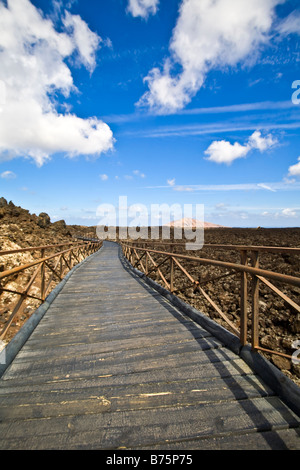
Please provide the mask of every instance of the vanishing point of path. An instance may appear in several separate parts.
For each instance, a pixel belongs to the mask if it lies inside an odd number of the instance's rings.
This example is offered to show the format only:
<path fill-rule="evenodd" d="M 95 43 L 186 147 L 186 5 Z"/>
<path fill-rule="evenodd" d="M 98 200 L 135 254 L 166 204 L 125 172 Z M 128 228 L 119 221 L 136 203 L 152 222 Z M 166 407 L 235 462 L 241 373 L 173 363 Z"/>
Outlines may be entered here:
<path fill-rule="evenodd" d="M 300 419 L 263 382 L 242 360 L 201 327 L 177 309 L 123 265 L 119 255 L 119 245 L 106 241 L 101 250 L 86 261 L 72 275 L 0 381 L 0 449 L 182 449 L 300 449 Z"/>

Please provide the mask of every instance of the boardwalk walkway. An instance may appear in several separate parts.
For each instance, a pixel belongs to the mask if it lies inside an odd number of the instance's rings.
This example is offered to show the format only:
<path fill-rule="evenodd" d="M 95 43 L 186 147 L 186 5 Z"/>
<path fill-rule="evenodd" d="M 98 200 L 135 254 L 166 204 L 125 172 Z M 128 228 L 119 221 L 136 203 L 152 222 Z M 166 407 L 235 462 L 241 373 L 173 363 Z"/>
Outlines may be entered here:
<path fill-rule="evenodd" d="M 120 261 L 118 245 L 106 241 L 101 249 L 74 272 L 41 321 L 0 381 L 0 449 L 182 449 L 300 449 L 300 419 L 249 368 L 242 360 L 201 327 L 179 311 L 158 293 L 131 274 Z"/>

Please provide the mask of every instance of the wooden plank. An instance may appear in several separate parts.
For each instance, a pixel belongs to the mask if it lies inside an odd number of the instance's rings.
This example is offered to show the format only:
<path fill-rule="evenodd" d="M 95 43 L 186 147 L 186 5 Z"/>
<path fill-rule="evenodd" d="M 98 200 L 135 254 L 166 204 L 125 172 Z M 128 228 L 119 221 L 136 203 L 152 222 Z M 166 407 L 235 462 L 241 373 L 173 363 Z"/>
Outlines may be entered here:
<path fill-rule="evenodd" d="M 189 381 L 196 378 L 200 379 L 205 378 L 210 380 L 219 377 L 226 378 L 230 377 L 245 376 L 251 374 L 251 370 L 242 362 L 225 364 L 225 367 L 217 362 L 214 367 L 209 367 L 209 363 L 202 367 L 197 365 L 181 366 L 171 369 L 157 368 L 153 368 L 136 371 L 135 373 L 128 373 L 124 367 L 119 371 L 104 373 L 104 371 L 97 375 L 91 369 L 89 374 L 80 375 L 60 374 L 59 376 L 47 375 L 42 376 L 36 375 L 19 378 L 18 376 L 2 382 L 5 391 L 9 385 L 12 394 L 14 390 L 22 390 L 27 387 L 42 386 L 45 384 L 50 387 L 63 387 L 67 388 L 72 384 L 77 387 L 84 387 L 97 385 L 100 388 L 106 386 L 118 385 L 141 384 L 153 382 L 160 382 Z"/>
<path fill-rule="evenodd" d="M 107 366 L 124 363 L 129 364 L 134 363 L 137 368 L 140 362 L 145 365 L 149 362 L 161 359 L 165 361 L 165 367 L 172 363 L 179 365 L 185 361 L 186 365 L 193 364 L 203 364 L 211 361 L 215 356 L 219 361 L 225 358 L 222 353 L 217 356 L 214 348 L 218 348 L 220 344 L 209 338 L 205 338 L 197 343 L 191 342 L 188 348 L 186 344 L 180 345 L 174 344 L 168 347 L 163 346 L 143 348 L 134 348 L 134 347 L 117 351 L 89 353 L 84 354 L 75 359 L 73 354 L 66 355 L 62 354 L 53 358 L 45 357 L 41 360 L 29 361 L 24 361 L 21 355 L 15 360 L 15 370 L 24 370 L 25 373 L 28 368 L 34 368 L 37 374 L 44 369 L 51 370 L 51 368 L 58 368 L 65 364 L 67 366 L 76 362 L 77 367 L 84 367 L 85 362 L 101 362 L 101 364 Z"/>
<path fill-rule="evenodd" d="M 202 379 L 194 379 L 185 384 L 180 381 L 143 384 L 123 385 L 107 387 L 87 387 L 83 390 L 75 388 L 64 390 L 58 390 L 52 389 L 46 392 L 39 387 L 34 387 L 33 391 L 12 394 L 8 392 L 0 396 L 0 420 L 19 420 L 60 416 L 75 414 L 80 408 L 81 414 L 105 412 L 125 411 L 141 409 L 162 408 L 173 406 L 193 406 L 197 404 L 205 404 L 209 403 L 213 406 L 215 402 L 225 402 L 250 398 L 254 398 L 273 395 L 273 392 L 256 377 L 252 375 L 245 377 L 227 378 L 223 379 L 217 378 L 212 380 Z"/>
<path fill-rule="evenodd" d="M 117 358 L 118 354 L 129 356 L 134 354 L 140 356 L 150 357 L 157 356 L 162 357 L 170 355 L 176 355 L 188 353 L 199 354 L 199 345 L 203 351 L 209 349 L 213 349 L 214 344 L 219 348 L 219 343 L 212 343 L 213 339 L 209 338 L 199 338 L 197 342 L 192 338 L 185 340 L 181 340 L 179 336 L 178 341 L 175 340 L 162 342 L 150 341 L 146 344 L 143 342 L 136 343 L 129 340 L 122 342 L 122 347 L 118 341 L 114 343 L 116 347 L 114 348 L 110 342 L 92 343 L 88 349 L 85 345 L 81 345 L 76 349 L 81 357 L 108 357 Z M 51 353 L 51 360 L 63 360 L 74 357 L 74 346 L 61 348 L 58 352 L 51 349 L 44 350 L 41 345 L 40 350 L 26 351 L 22 351 L 15 360 L 15 364 L 20 363 L 26 363 L 34 361 L 35 364 L 46 361 Z M 219 358 L 226 359 L 231 359 L 235 358 L 233 354 L 222 348 L 222 352 Z"/>
<path fill-rule="evenodd" d="M 168 451 L 177 451 L 175 450 L 185 451 L 189 456 L 189 451 L 202 450 L 210 451 L 227 450 L 245 450 L 245 449 L 257 451 L 262 450 L 300 450 L 299 430 L 295 429 L 283 429 L 285 430 L 268 431 L 257 433 L 243 433 L 235 434 L 235 433 L 189 440 L 189 439 L 180 441 L 166 442 L 156 445 L 151 446 L 151 451 L 157 451 L 161 450 Z M 141 446 L 142 447 L 134 447 L 138 451 L 149 450 L 149 448 Z M 127 448 L 128 451 L 133 449 Z"/>
<path fill-rule="evenodd" d="M 40 441 L 44 441 L 43 445 L 60 448 L 61 443 L 68 448 L 96 447 L 100 449 L 106 449 L 134 447 L 144 445 L 151 446 L 157 443 L 175 440 L 185 440 L 231 433 L 252 432 L 262 432 L 298 426 L 299 422 L 277 397 L 269 397 L 244 400 L 221 403 L 207 404 L 184 407 L 180 406 L 143 410 L 108 412 L 100 412 L 92 414 L 80 414 L 50 418 L 39 418 L 27 420 L 18 420 L 0 423 L 0 431 L 2 438 L 0 444 L 0 449 L 5 449 L 7 441 L 18 441 L 19 448 L 23 448 L 22 438 L 26 436 L 33 446 L 38 446 Z"/>
<path fill-rule="evenodd" d="M 51 344 L 47 347 L 38 341 L 33 344 L 26 344 L 16 359 L 16 361 L 21 357 L 23 361 L 30 360 L 36 360 L 51 356 L 54 358 L 57 357 L 74 355 L 74 344 L 62 344 L 54 349 Z M 76 351 L 78 355 L 95 354 L 99 354 L 112 351 L 121 351 L 129 349 L 139 349 L 140 345 L 134 340 L 134 344 L 131 338 L 127 338 L 122 340 L 103 341 L 99 341 L 84 343 L 81 341 L 76 344 Z M 143 345 L 145 347 L 150 346 L 154 347 L 162 345 L 168 346 L 174 344 L 180 347 L 185 344 L 189 347 L 189 343 L 198 343 L 194 340 L 199 340 L 210 335 L 203 336 L 200 331 L 199 334 L 176 336 L 170 333 L 163 336 L 154 337 L 150 336 L 144 338 Z M 232 353 L 226 349 L 226 358 L 232 358 Z"/>
<path fill-rule="evenodd" d="M 206 377 L 238 375 L 252 372 L 245 364 L 243 360 L 238 359 L 231 361 L 218 362 L 213 362 L 208 355 L 204 354 L 205 361 L 199 365 L 199 358 L 193 358 L 192 352 L 187 363 L 187 356 L 175 357 L 168 359 L 153 358 L 146 360 L 135 360 L 133 356 L 131 362 L 129 359 L 118 362 L 116 360 L 106 361 L 99 358 L 91 360 L 87 359 L 75 359 L 64 360 L 59 363 L 49 361 L 36 367 L 34 363 L 15 364 L 14 368 L 9 369 L 5 376 L 5 380 L 14 378 L 28 382 L 32 380 L 36 377 L 39 381 L 46 380 L 62 380 L 66 378 L 77 378 L 112 375 L 120 377 L 124 374 L 132 374 L 154 370 L 161 375 L 170 377 L 174 375 L 179 367 L 186 368 L 200 377 Z M 173 368 L 172 372 L 168 372 L 170 368 Z M 187 373 L 187 377 L 194 376 Z"/>
<path fill-rule="evenodd" d="M 42 342 L 35 336 L 32 340 L 33 347 L 49 347 L 53 346 L 53 348 L 66 345 L 85 344 L 114 341 L 122 341 L 130 338 L 132 342 L 142 340 L 146 331 L 148 337 L 155 341 L 157 334 L 155 331 L 144 328 L 140 328 L 135 331 L 118 331 L 117 327 L 114 330 L 106 331 L 100 327 L 96 327 L 94 332 L 91 327 L 89 332 L 83 332 L 79 338 L 77 333 L 72 334 L 67 332 L 61 336 L 57 335 L 55 333 L 43 336 L 43 340 Z M 196 338 L 202 335 L 196 329 L 194 336 L 191 332 L 179 330 L 174 332 L 173 339 L 179 341 L 182 339 L 189 338 L 193 336 Z M 167 330 L 162 328 L 162 334 L 168 334 Z"/>

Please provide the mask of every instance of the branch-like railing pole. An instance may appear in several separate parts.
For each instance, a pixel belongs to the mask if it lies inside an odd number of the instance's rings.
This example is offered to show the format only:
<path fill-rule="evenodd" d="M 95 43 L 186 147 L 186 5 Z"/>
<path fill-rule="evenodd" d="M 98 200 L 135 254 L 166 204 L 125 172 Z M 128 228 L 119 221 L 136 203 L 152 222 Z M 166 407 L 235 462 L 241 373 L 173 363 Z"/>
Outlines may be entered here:
<path fill-rule="evenodd" d="M 41 285 L 40 289 L 41 293 L 41 298 L 44 302 L 45 298 L 45 262 L 42 262 L 41 265 Z M 41 258 L 42 260 L 45 256 L 45 249 L 42 249 L 41 252 Z"/>
<path fill-rule="evenodd" d="M 255 275 L 253 275 L 251 284 L 252 306 L 252 336 L 251 334 L 252 342 L 252 349 L 255 350 L 259 345 L 259 278 Z M 254 268 L 259 268 L 259 253 L 256 251 L 252 253 L 252 264 Z"/>
<path fill-rule="evenodd" d="M 170 257 L 170 290 L 172 294 L 174 291 L 174 287 L 175 267 L 174 258 L 172 257 Z"/>
<path fill-rule="evenodd" d="M 247 272 L 240 272 L 241 280 L 241 286 L 240 309 L 240 340 L 242 345 L 245 346 L 247 343 L 247 313 L 248 303 L 248 291 Z M 246 250 L 241 250 L 241 265 L 246 265 L 248 259 Z"/>

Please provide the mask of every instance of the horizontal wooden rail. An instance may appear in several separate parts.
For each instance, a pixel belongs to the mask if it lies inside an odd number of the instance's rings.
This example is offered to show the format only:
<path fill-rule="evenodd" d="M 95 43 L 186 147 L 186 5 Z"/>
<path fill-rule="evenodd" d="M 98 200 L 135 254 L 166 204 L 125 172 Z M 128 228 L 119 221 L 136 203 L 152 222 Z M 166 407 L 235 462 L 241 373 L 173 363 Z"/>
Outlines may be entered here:
<path fill-rule="evenodd" d="M 253 251 L 264 252 L 275 253 L 282 254 L 280 253 L 293 254 L 300 254 L 300 247 L 288 247 L 251 245 L 241 245 L 219 244 L 204 244 L 202 249 L 217 249 L 239 251 Z M 135 246 L 142 245 L 143 249 L 148 245 L 156 246 L 154 245 L 177 247 L 185 247 L 186 242 L 179 242 L 159 240 L 149 241 L 150 240 L 144 241 L 139 240 L 135 241 L 126 241 L 126 244 L 131 244 Z"/>
<path fill-rule="evenodd" d="M 247 344 L 248 333 L 247 328 L 248 304 L 248 282 L 247 275 L 251 275 L 251 295 L 252 303 L 251 308 L 252 314 L 251 341 L 252 349 L 280 355 L 291 359 L 293 357 L 278 351 L 273 351 L 260 347 L 259 342 L 259 283 L 261 282 L 282 299 L 299 314 L 300 306 L 269 281 L 268 279 L 300 288 L 300 278 L 259 268 L 259 252 L 291 253 L 296 254 L 300 253 L 300 248 L 235 245 L 204 245 L 204 248 L 219 248 L 231 250 L 240 250 L 241 263 L 235 263 L 160 250 L 152 249 L 148 247 L 153 242 L 148 243 L 140 242 L 143 246 L 129 242 L 121 242 L 122 249 L 124 254 L 134 267 L 141 266 L 143 272 L 148 275 L 155 270 L 167 289 L 174 293 L 179 292 L 183 288 L 175 289 L 175 266 L 182 272 L 187 280 L 193 287 L 195 293 L 200 292 L 218 314 L 227 324 L 234 334 L 239 337 L 242 345 Z M 240 297 L 240 309 L 241 313 L 239 330 L 201 287 L 207 280 L 196 280 L 178 260 L 222 268 L 231 270 L 225 274 L 210 278 L 210 282 L 232 275 L 239 275 L 241 280 Z M 170 284 L 159 268 L 163 264 L 169 260 Z M 146 269 L 139 261 L 146 255 Z M 156 255 L 160 258 L 159 264 L 152 257 Z M 247 264 L 249 257 L 252 265 Z M 153 264 L 149 267 L 148 260 Z M 165 242 L 158 242 L 162 246 Z"/>
<path fill-rule="evenodd" d="M 11 275 L 15 274 L 30 268 L 37 265 L 48 261 L 60 255 L 63 255 L 70 252 L 71 248 L 64 250 L 49 256 L 35 260 L 35 261 L 19 266 L 10 270 L 7 270 L 0 273 L 0 280 Z M 85 244 L 76 244 L 75 247 L 77 248 L 84 247 L 87 245 Z"/>
<path fill-rule="evenodd" d="M 154 253 L 162 255 L 175 257 L 189 261 L 193 261 L 208 265 L 218 266 L 225 268 L 233 269 L 237 271 L 244 272 L 254 275 L 260 275 L 280 282 L 284 282 L 288 284 L 300 287 L 300 278 L 292 276 L 252 267 L 251 266 L 228 262 L 198 257 L 185 255 L 176 253 L 168 252 L 145 248 L 142 248 L 134 246 L 134 249 L 138 251 L 146 251 L 149 253 Z M 127 244 L 122 243 L 123 246 L 127 246 L 128 248 L 132 248 L 132 246 Z M 240 251 L 244 251 L 243 249 Z"/>
<path fill-rule="evenodd" d="M 0 341 L 5 338 L 13 322 L 20 313 L 26 299 L 33 299 L 40 303 L 44 302 L 54 283 L 62 280 L 66 273 L 88 256 L 101 248 L 103 242 L 81 242 L 74 243 L 59 244 L 36 247 L 29 247 L 24 249 L 1 252 L 3 256 L 15 253 L 40 251 L 41 257 L 33 261 L 0 273 L 0 281 L 19 274 L 23 272 L 29 272 L 30 280 L 24 288 L 20 287 L 14 290 L 4 285 L 0 285 L 0 294 L 7 293 L 16 295 L 19 297 L 15 305 L 10 308 L 11 313 L 0 334 Z M 66 249 L 45 256 L 45 251 L 57 249 L 68 246 Z M 35 293 L 31 295 L 30 290 L 34 287 L 38 290 L 39 294 Z M 36 268 L 33 274 L 30 272 L 32 268 Z"/>
<path fill-rule="evenodd" d="M 48 249 L 59 248 L 65 246 L 78 245 L 78 242 L 69 242 L 67 243 L 56 244 L 50 245 L 46 245 L 34 247 L 29 247 L 17 249 L 10 250 L 0 251 L 0 256 L 9 255 L 20 253 L 31 252 L 44 250 Z"/>

